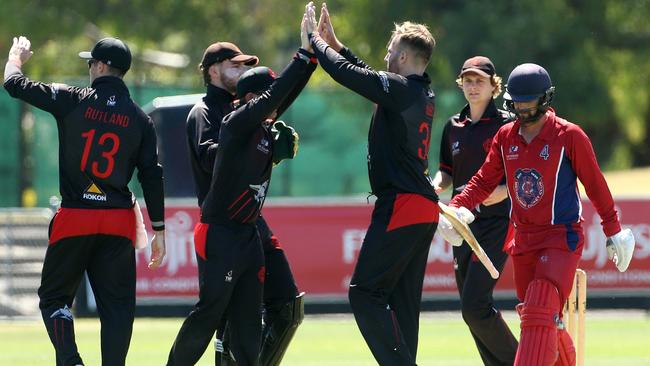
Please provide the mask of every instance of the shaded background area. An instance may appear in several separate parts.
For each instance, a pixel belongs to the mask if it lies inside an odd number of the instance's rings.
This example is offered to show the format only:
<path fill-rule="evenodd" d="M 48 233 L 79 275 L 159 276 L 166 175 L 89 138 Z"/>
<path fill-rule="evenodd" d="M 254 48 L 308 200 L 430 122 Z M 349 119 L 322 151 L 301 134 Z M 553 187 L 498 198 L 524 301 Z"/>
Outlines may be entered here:
<path fill-rule="evenodd" d="M 645 18 L 650 12 L 650 0 L 558 0 L 543 2 L 530 0 L 512 1 L 424 1 L 352 0 L 328 2 L 338 37 L 371 66 L 382 70 L 386 44 L 394 22 L 409 20 L 427 23 L 438 42 L 429 70 L 437 96 L 437 109 L 430 157 L 433 170 L 437 164 L 437 148 L 442 125 L 449 116 L 462 108 L 464 100 L 453 82 L 465 58 L 481 53 L 495 61 L 498 73 L 505 78 L 513 67 L 524 62 L 537 62 L 548 69 L 557 88 L 555 106 L 560 115 L 580 124 L 591 137 L 601 165 L 607 171 L 650 165 L 648 134 L 650 115 L 650 24 Z M 263 63 L 280 71 L 299 44 L 299 23 L 305 2 L 294 0 L 245 0 L 236 2 L 91 0 L 83 3 L 67 0 L 57 2 L 2 0 L 3 13 L 7 15 L 0 26 L 0 53 L 6 54 L 11 45 L 11 37 L 22 34 L 31 38 L 35 54 L 24 70 L 30 77 L 48 82 L 57 81 L 82 86 L 87 84 L 85 64 L 78 59 L 77 52 L 91 48 L 97 39 L 108 35 L 123 38 L 131 47 L 135 58 L 133 67 L 126 78 L 136 101 L 144 105 L 157 96 L 203 92 L 196 66 L 206 45 L 218 40 L 234 40 L 244 51 L 259 55 Z M 369 190 L 365 165 L 366 136 L 372 105 L 334 83 L 319 69 L 306 90 L 283 118 L 301 132 L 301 148 L 298 159 L 280 166 L 274 177 L 271 195 L 306 196 L 362 195 Z M 57 195 L 57 137 L 52 116 L 22 105 L 0 92 L 0 147 L 0 206 L 45 206 L 52 195 Z"/>

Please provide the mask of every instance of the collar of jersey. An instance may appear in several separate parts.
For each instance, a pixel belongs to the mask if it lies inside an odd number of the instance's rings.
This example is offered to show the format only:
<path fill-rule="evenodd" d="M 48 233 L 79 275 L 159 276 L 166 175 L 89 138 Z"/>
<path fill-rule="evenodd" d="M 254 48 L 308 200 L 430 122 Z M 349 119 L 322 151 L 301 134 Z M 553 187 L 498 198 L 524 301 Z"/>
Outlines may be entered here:
<path fill-rule="evenodd" d="M 119 90 L 123 94 L 129 95 L 129 91 L 124 82 L 121 78 L 113 76 L 102 76 L 95 79 L 91 86 L 94 90 L 95 89 L 100 86 L 110 86 Z"/>
<path fill-rule="evenodd" d="M 224 103 L 230 103 L 234 100 L 234 96 L 224 89 L 215 86 L 211 84 L 207 85 L 207 91 L 206 95 L 208 99 Z"/>
<path fill-rule="evenodd" d="M 493 100 L 491 100 L 484 111 L 483 115 L 478 122 L 487 122 L 491 121 L 498 116 L 498 110 Z M 467 123 L 469 120 L 468 116 L 470 113 L 470 109 L 469 104 L 467 104 L 460 113 L 459 116 L 459 123 Z"/>

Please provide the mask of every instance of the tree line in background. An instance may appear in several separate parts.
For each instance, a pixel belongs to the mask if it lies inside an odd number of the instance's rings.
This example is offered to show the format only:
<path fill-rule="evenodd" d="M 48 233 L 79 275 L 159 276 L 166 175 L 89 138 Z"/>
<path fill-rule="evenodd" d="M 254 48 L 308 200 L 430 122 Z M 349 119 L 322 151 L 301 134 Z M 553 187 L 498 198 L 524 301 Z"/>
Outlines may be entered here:
<path fill-rule="evenodd" d="M 384 68 L 383 56 L 393 23 L 409 20 L 428 24 L 438 43 L 428 71 L 437 90 L 449 90 L 455 87 L 454 80 L 465 58 L 480 54 L 490 57 L 495 63 L 498 73 L 505 79 L 515 65 L 525 62 L 542 64 L 550 73 L 557 90 L 554 104 L 560 115 L 581 125 L 591 137 L 604 169 L 617 169 L 650 165 L 650 145 L 648 141 L 650 122 L 650 25 L 646 18 L 650 12 L 650 0 L 520 0 L 516 1 L 446 0 L 397 1 L 393 0 L 339 0 L 327 2 L 337 34 L 346 45 L 375 68 Z M 77 59 L 77 51 L 91 48 L 97 39 L 107 35 L 121 37 L 130 45 L 135 56 L 134 66 L 126 80 L 131 83 L 191 86 L 202 91 L 201 81 L 196 68 L 205 46 L 219 40 L 235 41 L 244 51 L 257 54 L 265 65 L 281 69 L 299 44 L 299 25 L 305 0 L 240 0 L 236 1 L 174 0 L 61 0 L 54 2 L 39 0 L 2 0 L 3 20 L 0 24 L 0 52 L 6 55 L 11 45 L 11 37 L 22 34 L 31 38 L 36 57 L 25 67 L 30 76 L 47 81 L 79 79 L 87 74 L 86 65 Z M 324 89 L 338 88 L 320 71 L 309 86 Z M 448 116 L 436 116 L 442 120 Z"/>

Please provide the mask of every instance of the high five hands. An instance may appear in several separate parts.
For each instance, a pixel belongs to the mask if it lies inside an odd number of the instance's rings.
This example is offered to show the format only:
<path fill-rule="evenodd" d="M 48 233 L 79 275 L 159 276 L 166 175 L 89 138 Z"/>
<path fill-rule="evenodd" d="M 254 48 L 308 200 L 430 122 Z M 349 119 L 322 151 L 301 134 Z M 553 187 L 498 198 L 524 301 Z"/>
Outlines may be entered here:
<path fill-rule="evenodd" d="M 326 3 L 322 3 L 321 11 L 318 23 L 316 23 L 315 16 L 315 7 L 312 1 L 306 5 L 301 25 L 301 37 L 303 48 L 311 51 L 311 46 L 306 47 L 305 42 L 309 43 L 308 36 L 318 36 L 324 40 L 330 47 L 339 52 L 344 46 L 337 38 L 335 34 Z"/>
<path fill-rule="evenodd" d="M 315 8 L 313 2 L 309 2 L 305 7 L 305 12 L 304 12 L 301 24 L 301 47 L 306 50 L 312 52 L 311 44 L 309 38 L 314 32 L 316 28 L 315 13 Z"/>
<path fill-rule="evenodd" d="M 344 46 L 337 38 L 335 34 L 326 3 L 323 3 L 321 9 L 318 25 L 318 32 L 321 38 L 332 48 L 336 51 L 339 52 Z"/>

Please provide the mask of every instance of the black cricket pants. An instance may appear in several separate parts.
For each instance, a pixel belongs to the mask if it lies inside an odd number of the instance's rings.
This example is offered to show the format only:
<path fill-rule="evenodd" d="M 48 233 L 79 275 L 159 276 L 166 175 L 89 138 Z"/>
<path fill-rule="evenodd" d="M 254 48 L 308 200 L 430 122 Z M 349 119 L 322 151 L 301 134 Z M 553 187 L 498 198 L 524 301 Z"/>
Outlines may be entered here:
<path fill-rule="evenodd" d="M 193 365 L 201 358 L 218 326 L 222 322 L 225 312 L 228 316 L 230 337 L 232 346 L 231 350 L 240 366 L 257 365 L 261 339 L 261 327 L 260 314 L 264 277 L 264 256 L 257 228 L 253 225 L 234 225 L 198 224 L 195 230 L 195 242 L 205 242 L 205 257 L 197 253 L 199 280 L 199 300 L 182 325 L 170 352 L 167 365 Z"/>
<path fill-rule="evenodd" d="M 86 235 L 63 238 L 48 246 L 44 261 L 40 287 L 38 291 L 40 301 L 39 305 L 50 339 L 56 350 L 57 366 L 83 364 L 75 343 L 73 319 L 69 309 L 86 270 L 97 304 L 97 309 L 101 324 L 101 346 L 102 366 L 124 365 L 129 347 L 134 319 L 136 281 L 135 252 L 132 241 L 128 238 L 109 235 Z"/>
<path fill-rule="evenodd" d="M 429 249 L 438 221 L 438 203 L 417 194 L 388 194 L 378 196 L 372 216 L 372 220 L 361 248 L 349 289 L 349 300 L 358 326 L 374 357 L 380 365 L 415 365 L 417 350 L 422 287 Z"/>
<path fill-rule="evenodd" d="M 484 364 L 489 366 L 510 365 L 514 363 L 518 342 L 498 311 L 494 306 L 493 299 L 493 291 L 497 282 L 489 273 L 473 253 L 469 246 L 465 243 L 459 247 L 453 247 L 455 274 L 457 286 L 460 295 L 462 315 L 470 330 Z M 508 258 L 507 253 L 503 250 L 509 227 L 509 219 L 505 217 L 493 217 L 489 218 L 477 218 L 470 226 L 473 233 L 496 268 L 501 272 Z"/>
<path fill-rule="evenodd" d="M 260 216 L 256 223 L 264 250 L 265 266 L 266 271 L 265 276 L 263 301 L 265 308 L 271 308 L 280 307 L 285 304 L 294 300 L 298 294 L 298 290 L 288 261 L 279 241 L 273 234 L 265 220 Z"/>

